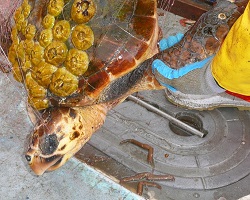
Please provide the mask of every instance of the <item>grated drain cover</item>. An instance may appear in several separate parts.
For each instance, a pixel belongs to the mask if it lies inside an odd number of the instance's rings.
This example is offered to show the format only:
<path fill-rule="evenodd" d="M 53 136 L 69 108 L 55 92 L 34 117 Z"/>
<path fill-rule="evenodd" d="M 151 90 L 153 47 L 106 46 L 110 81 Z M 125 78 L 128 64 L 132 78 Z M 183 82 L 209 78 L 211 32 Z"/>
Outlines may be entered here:
<path fill-rule="evenodd" d="M 207 133 L 207 132 L 203 127 L 203 123 L 201 119 L 197 115 L 190 112 L 180 112 L 174 117 L 177 119 L 194 128 L 200 131 L 206 135 Z M 185 130 L 179 126 L 174 123 L 173 124 L 170 120 L 169 125 L 169 126 L 172 132 L 180 136 L 192 136 L 194 135 L 191 131 Z"/>
<path fill-rule="evenodd" d="M 161 182 L 161 184 L 171 188 L 181 189 L 202 190 L 209 190 L 227 186 L 236 182 L 242 179 L 250 174 L 250 116 L 247 111 L 241 111 L 231 108 L 223 108 L 210 111 L 195 111 L 179 108 L 167 102 L 162 91 L 151 91 L 140 93 L 146 101 L 150 102 L 173 116 L 187 122 L 192 126 L 208 134 L 203 138 L 189 134 L 170 123 L 165 119 L 154 113 L 148 111 L 144 108 L 130 101 L 126 101 L 111 111 L 104 125 L 100 131 L 92 137 L 89 144 L 103 152 L 135 173 L 148 172 L 152 171 L 152 167 L 146 161 L 147 155 L 146 151 L 132 144 L 118 145 L 123 139 L 134 139 L 150 145 L 154 148 L 154 174 L 171 174 L 175 176 L 175 182 Z"/>

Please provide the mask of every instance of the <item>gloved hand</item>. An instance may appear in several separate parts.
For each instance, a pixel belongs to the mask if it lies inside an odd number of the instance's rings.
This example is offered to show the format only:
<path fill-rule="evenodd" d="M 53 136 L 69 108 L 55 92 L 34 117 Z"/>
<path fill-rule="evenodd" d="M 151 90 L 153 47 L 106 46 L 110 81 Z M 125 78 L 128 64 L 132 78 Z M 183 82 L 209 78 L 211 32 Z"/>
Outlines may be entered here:
<path fill-rule="evenodd" d="M 157 59 L 153 61 L 152 66 L 153 73 L 154 73 L 156 78 L 160 83 L 162 85 L 172 90 L 173 91 L 177 90 L 187 94 L 202 94 L 207 93 L 211 94 L 211 92 L 208 88 L 206 81 L 204 79 L 206 78 L 213 81 L 213 78 L 210 70 L 210 66 L 206 65 L 214 56 L 211 56 L 201 61 L 186 65 L 179 69 L 173 69 L 168 66 L 161 60 Z M 165 38 L 160 41 L 159 44 L 160 51 L 164 50 L 171 47 L 182 39 L 184 35 L 181 33 L 177 33 L 176 35 Z M 211 84 L 216 84 L 215 82 Z"/>
<path fill-rule="evenodd" d="M 167 37 L 169 38 L 164 38 L 160 40 L 159 45 L 160 51 L 162 51 L 171 47 L 177 43 L 183 38 L 184 34 L 182 33 L 178 33 L 175 35 Z"/>

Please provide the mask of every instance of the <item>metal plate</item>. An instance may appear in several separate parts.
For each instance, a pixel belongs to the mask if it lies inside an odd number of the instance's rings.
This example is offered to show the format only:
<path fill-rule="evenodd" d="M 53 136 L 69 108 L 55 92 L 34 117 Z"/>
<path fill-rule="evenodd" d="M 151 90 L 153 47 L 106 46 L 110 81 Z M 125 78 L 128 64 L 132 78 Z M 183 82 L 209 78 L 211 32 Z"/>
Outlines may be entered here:
<path fill-rule="evenodd" d="M 216 190 L 223 187 L 225 188 L 247 177 L 249 181 L 250 167 L 250 119 L 249 112 L 241 111 L 231 108 L 224 108 L 201 112 L 183 109 L 170 104 L 165 98 L 164 91 L 151 91 L 138 94 L 146 101 L 173 116 L 189 113 L 192 117 L 194 116 L 202 122 L 202 126 L 208 133 L 203 139 L 196 136 L 181 136 L 173 132 L 169 126 L 169 121 L 161 117 L 130 101 L 126 101 L 111 111 L 102 129 L 92 137 L 89 143 L 91 146 L 97 149 L 113 159 L 118 163 L 119 168 L 113 167 L 118 164 L 107 164 L 110 160 L 104 161 L 104 167 L 100 161 L 98 165 L 92 164 L 102 170 L 107 173 L 118 178 L 122 176 L 129 176 L 137 173 L 154 171 L 155 174 L 171 174 L 175 176 L 175 182 L 160 181 L 160 184 L 166 188 L 176 189 L 179 191 L 187 190 L 192 191 Z M 146 162 L 147 155 L 146 151 L 130 143 L 122 145 L 118 144 L 125 139 L 134 139 L 150 145 L 154 148 L 154 160 L 155 166 L 154 168 Z M 80 153 L 80 158 L 91 158 L 86 146 Z M 114 172 L 106 172 L 107 165 Z M 128 173 L 118 174 L 126 169 Z M 91 155 L 101 156 L 98 152 Z M 169 155 L 166 159 L 165 153 Z M 124 166 L 122 171 L 120 165 Z"/>
<path fill-rule="evenodd" d="M 163 9 L 180 16 L 184 17 L 188 19 L 197 20 L 200 16 L 202 14 L 210 9 L 214 1 L 212 0 L 158 0 L 158 5 Z M 169 9 L 169 3 L 172 4 L 171 9 Z"/>

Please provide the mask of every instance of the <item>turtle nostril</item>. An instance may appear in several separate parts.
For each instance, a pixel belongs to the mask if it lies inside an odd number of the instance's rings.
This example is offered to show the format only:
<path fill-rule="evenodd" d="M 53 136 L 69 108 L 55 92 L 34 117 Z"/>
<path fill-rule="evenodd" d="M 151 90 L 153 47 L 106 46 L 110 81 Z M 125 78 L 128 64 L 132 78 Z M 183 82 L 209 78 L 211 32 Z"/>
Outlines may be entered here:
<path fill-rule="evenodd" d="M 25 155 L 26 160 L 29 162 L 31 161 L 31 156 L 27 155 Z"/>

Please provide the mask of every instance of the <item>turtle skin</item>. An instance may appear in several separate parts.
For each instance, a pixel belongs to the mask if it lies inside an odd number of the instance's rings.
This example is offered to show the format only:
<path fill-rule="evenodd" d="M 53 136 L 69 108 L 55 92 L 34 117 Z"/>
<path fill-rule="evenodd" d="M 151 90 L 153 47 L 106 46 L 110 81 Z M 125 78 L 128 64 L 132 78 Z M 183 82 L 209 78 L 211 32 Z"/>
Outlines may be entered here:
<path fill-rule="evenodd" d="M 103 123 L 108 110 L 123 100 L 130 92 L 135 91 L 136 85 L 142 78 L 148 66 L 137 67 L 158 52 L 157 43 L 159 31 L 157 16 L 157 4 L 155 0 L 23 0 L 13 16 L 15 23 L 12 28 L 11 35 L 12 43 L 8 51 L 8 57 L 12 64 L 13 77 L 24 84 L 27 89 L 28 102 L 34 110 L 29 109 L 31 115 L 36 118 L 32 120 L 35 125 L 26 157 L 35 173 L 40 174 L 47 170 L 52 170 L 59 167 L 78 151 L 84 143 L 88 141 L 90 137 Z M 151 81 L 152 87 L 162 88 L 152 76 Z M 149 87 L 149 82 L 144 86 Z"/>
<path fill-rule="evenodd" d="M 166 65 L 167 65 L 174 69 L 178 69 L 186 65 L 203 60 L 213 55 L 217 52 L 224 40 L 227 34 L 234 23 L 243 12 L 248 2 L 247 0 L 234 1 L 228 0 L 218 1 L 216 5 L 208 12 L 203 14 L 192 27 L 189 31 L 186 32 L 182 40 L 171 48 L 156 55 L 155 57 L 164 61 Z"/>
<path fill-rule="evenodd" d="M 158 30 L 156 8 L 156 1 L 144 0 L 129 0 L 117 1 L 108 0 L 104 1 L 95 1 L 95 13 L 89 21 L 79 23 L 89 26 L 94 34 L 92 46 L 85 50 L 80 50 L 87 53 L 89 60 L 87 68 L 84 73 L 78 75 L 70 69 L 65 67 L 67 61 L 68 51 L 65 60 L 58 59 L 50 60 L 44 55 L 49 51 L 45 49 L 43 55 L 38 54 L 38 65 L 45 60 L 50 66 L 54 64 L 55 68 L 51 68 L 52 74 L 49 79 L 49 83 L 40 83 L 45 90 L 42 95 L 38 94 L 32 97 L 32 93 L 28 94 L 34 99 L 39 97 L 42 102 L 45 98 L 47 107 L 42 106 L 37 108 L 41 111 L 31 136 L 26 158 L 31 168 L 37 175 L 41 175 L 46 171 L 55 170 L 61 166 L 80 149 L 90 138 L 93 133 L 101 127 L 105 120 L 108 111 L 121 102 L 130 94 L 137 91 L 159 89 L 163 88 L 153 76 L 151 65 L 154 59 L 159 58 L 171 67 L 177 69 L 186 65 L 203 59 L 217 52 L 231 27 L 243 11 L 248 1 L 244 0 L 235 3 L 226 0 L 222 0 L 213 8 L 202 16 L 191 29 L 187 32 L 179 43 L 168 49 L 159 53 L 157 48 Z M 33 22 L 36 30 L 42 29 L 44 17 L 48 14 L 48 5 L 54 1 L 23 1 L 30 4 L 31 12 L 27 18 L 29 23 Z M 75 4 L 70 1 L 66 1 L 59 15 L 56 8 L 56 20 L 75 21 L 68 24 L 73 27 L 65 40 L 65 34 L 55 40 L 63 40 L 66 48 L 82 48 L 80 43 L 75 45 L 72 39 L 74 35 L 73 32 L 77 23 L 67 7 Z M 68 94 L 53 93 L 53 75 L 59 69 L 64 77 L 68 77 L 64 72 L 66 70 L 73 74 L 77 87 Z M 27 85 L 27 78 L 33 81 L 31 86 L 39 82 L 32 75 L 33 69 L 27 69 L 19 64 L 17 68 L 22 70 L 20 74 L 25 74 L 20 77 Z M 88 1 L 79 0 L 76 8 L 81 7 L 81 12 L 83 16 L 87 15 Z M 16 42 L 25 37 L 23 33 L 21 24 Z M 63 45 L 54 45 L 53 48 L 65 49 Z M 23 58 L 21 51 L 18 58 L 20 64 Z M 37 56 L 31 63 L 36 67 Z M 39 42 L 38 34 L 34 34 L 35 40 Z M 59 88 L 64 87 L 66 83 L 59 83 Z M 66 85 L 72 81 L 67 78 Z M 36 103 L 29 102 L 35 107 Z M 9 51 L 13 50 L 13 44 Z M 28 91 L 33 89 L 28 87 Z M 36 105 L 40 105 L 39 100 Z M 13 62 L 14 71 L 15 66 Z"/>

